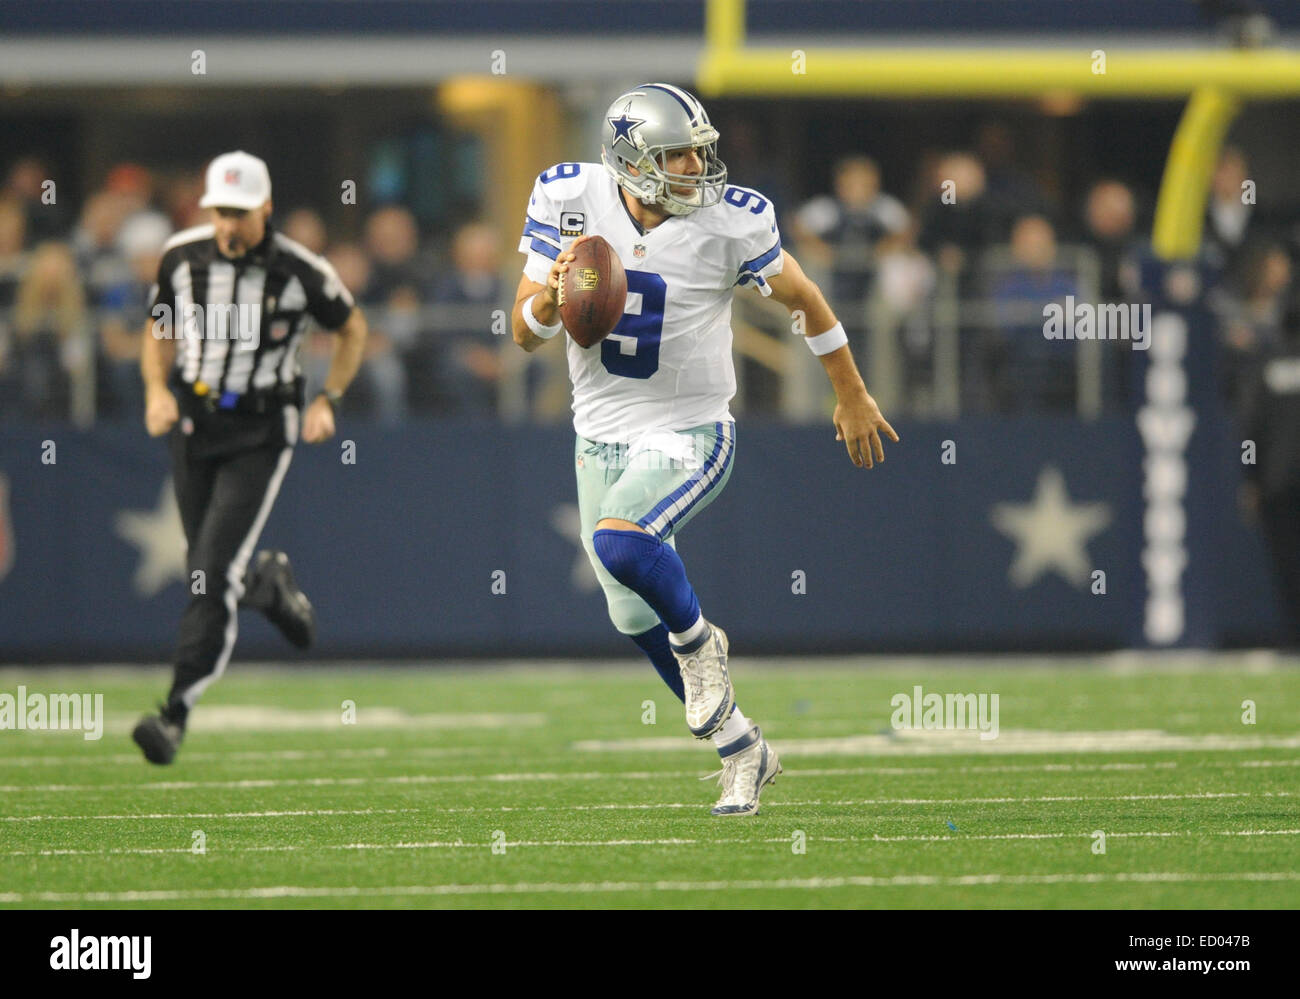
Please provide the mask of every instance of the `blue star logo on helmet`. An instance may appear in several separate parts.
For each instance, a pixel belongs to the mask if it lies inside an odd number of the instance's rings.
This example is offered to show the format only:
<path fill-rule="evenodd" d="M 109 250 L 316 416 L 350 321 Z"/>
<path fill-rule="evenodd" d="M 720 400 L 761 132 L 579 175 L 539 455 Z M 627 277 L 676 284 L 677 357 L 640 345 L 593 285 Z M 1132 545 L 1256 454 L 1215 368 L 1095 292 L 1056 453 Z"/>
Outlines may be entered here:
<path fill-rule="evenodd" d="M 645 119 L 628 117 L 627 109 L 617 118 L 610 117 L 607 120 L 614 131 L 612 145 L 616 145 L 620 141 L 624 141 L 635 149 L 636 145 L 633 139 L 632 132 L 638 126 L 645 123 Z"/>

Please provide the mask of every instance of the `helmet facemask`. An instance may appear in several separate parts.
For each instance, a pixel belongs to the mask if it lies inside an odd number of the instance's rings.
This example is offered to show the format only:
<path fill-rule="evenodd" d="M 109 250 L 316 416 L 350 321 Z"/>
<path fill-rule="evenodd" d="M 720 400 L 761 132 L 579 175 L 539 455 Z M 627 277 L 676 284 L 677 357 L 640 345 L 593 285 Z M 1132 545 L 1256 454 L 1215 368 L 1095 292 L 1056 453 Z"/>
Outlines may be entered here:
<path fill-rule="evenodd" d="M 639 162 L 634 164 L 640 173 L 654 182 L 653 194 L 648 202 L 644 195 L 639 195 L 644 203 L 655 204 L 669 214 L 679 216 L 688 214 L 700 208 L 716 205 L 722 199 L 728 170 L 717 154 L 718 132 L 710 125 L 700 125 L 692 129 L 693 148 L 702 161 L 702 172 L 697 175 L 670 173 L 664 168 L 670 148 L 663 146 L 648 146 Z M 674 187 L 688 187 L 694 189 L 685 195 L 674 191 Z"/>

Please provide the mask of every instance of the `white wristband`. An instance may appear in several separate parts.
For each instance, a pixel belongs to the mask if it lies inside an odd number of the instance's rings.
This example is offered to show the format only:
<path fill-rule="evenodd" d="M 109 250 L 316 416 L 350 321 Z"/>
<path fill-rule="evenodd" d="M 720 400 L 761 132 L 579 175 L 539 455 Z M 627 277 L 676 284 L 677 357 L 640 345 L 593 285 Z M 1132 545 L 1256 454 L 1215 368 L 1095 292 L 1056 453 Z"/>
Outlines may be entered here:
<path fill-rule="evenodd" d="M 818 335 L 805 338 L 808 346 L 814 355 L 821 356 L 832 352 L 847 344 L 848 339 L 842 323 L 837 322 L 835 326 Z"/>
<path fill-rule="evenodd" d="M 537 296 L 536 294 L 525 301 L 522 311 L 523 319 L 530 330 L 538 337 L 544 339 L 549 339 L 560 333 L 564 328 L 562 320 L 551 326 L 545 326 L 535 316 L 533 310 L 533 301 Z"/>

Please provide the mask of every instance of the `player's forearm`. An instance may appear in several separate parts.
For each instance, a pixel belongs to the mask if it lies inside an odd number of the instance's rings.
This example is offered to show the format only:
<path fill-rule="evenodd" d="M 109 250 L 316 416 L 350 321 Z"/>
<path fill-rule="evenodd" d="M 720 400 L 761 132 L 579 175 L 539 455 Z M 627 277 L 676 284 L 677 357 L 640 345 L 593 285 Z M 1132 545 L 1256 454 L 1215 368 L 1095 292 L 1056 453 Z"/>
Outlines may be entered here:
<path fill-rule="evenodd" d="M 539 292 L 524 296 L 516 302 L 512 315 L 512 333 L 514 341 L 527 352 L 532 352 L 546 342 L 546 338 L 539 336 L 532 331 L 524 317 L 524 309 L 531 298 L 534 319 L 543 326 L 552 326 L 560 321 L 558 308 L 548 295 Z"/>
<path fill-rule="evenodd" d="M 324 385 L 326 391 L 340 395 L 344 393 L 357 373 L 361 363 L 368 334 L 368 329 L 364 316 L 359 308 L 354 307 L 346 323 L 340 330 Z"/>
<path fill-rule="evenodd" d="M 805 335 L 810 338 L 821 335 L 836 328 L 839 324 L 831 308 L 817 285 L 808 279 L 799 283 L 799 293 L 789 301 L 793 317 L 802 317 Z M 860 393 L 865 394 L 866 388 L 847 344 L 819 357 L 838 398 L 843 400 Z"/>
<path fill-rule="evenodd" d="M 146 391 L 166 389 L 168 373 L 175 359 L 175 345 L 173 341 L 155 336 L 152 323 L 146 322 L 143 334 L 140 367 L 143 381 Z"/>
<path fill-rule="evenodd" d="M 533 352 L 545 342 L 544 338 L 539 337 L 528 328 L 522 316 L 523 303 L 516 303 L 512 316 L 512 334 L 515 343 L 527 352 Z"/>
<path fill-rule="evenodd" d="M 819 358 L 822 363 L 838 399 L 842 401 L 858 395 L 867 395 L 866 387 L 847 344 Z"/>

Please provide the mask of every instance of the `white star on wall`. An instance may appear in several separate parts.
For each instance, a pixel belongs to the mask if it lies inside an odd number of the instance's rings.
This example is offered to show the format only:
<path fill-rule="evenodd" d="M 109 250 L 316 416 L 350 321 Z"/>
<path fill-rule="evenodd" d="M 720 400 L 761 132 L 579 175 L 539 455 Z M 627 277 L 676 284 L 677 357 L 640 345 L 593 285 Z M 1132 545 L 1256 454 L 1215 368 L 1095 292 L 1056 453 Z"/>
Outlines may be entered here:
<path fill-rule="evenodd" d="M 1018 551 L 1009 571 L 1009 579 L 1016 587 L 1027 587 L 1046 573 L 1054 571 L 1076 588 L 1086 586 L 1093 568 L 1086 549 L 1088 540 L 1108 527 L 1112 517 L 1110 505 L 1102 502 L 1070 504 L 1063 474 L 1055 466 L 1046 466 L 1040 471 L 1033 499 L 1027 504 L 1000 503 L 993 506 L 990 519 L 994 527 L 1015 542 Z"/>
<path fill-rule="evenodd" d="M 569 542 L 575 544 L 577 548 L 570 574 L 571 586 L 580 593 L 588 593 L 600 588 L 600 584 L 580 538 L 581 524 L 579 508 L 576 504 L 561 504 L 553 508 L 549 520 L 552 528 Z"/>
<path fill-rule="evenodd" d="M 115 531 L 120 537 L 139 548 L 142 558 L 132 580 L 137 593 L 146 598 L 153 596 L 174 580 L 187 581 L 187 546 L 170 476 L 163 485 L 156 508 L 152 511 L 120 511 L 115 518 Z"/>

